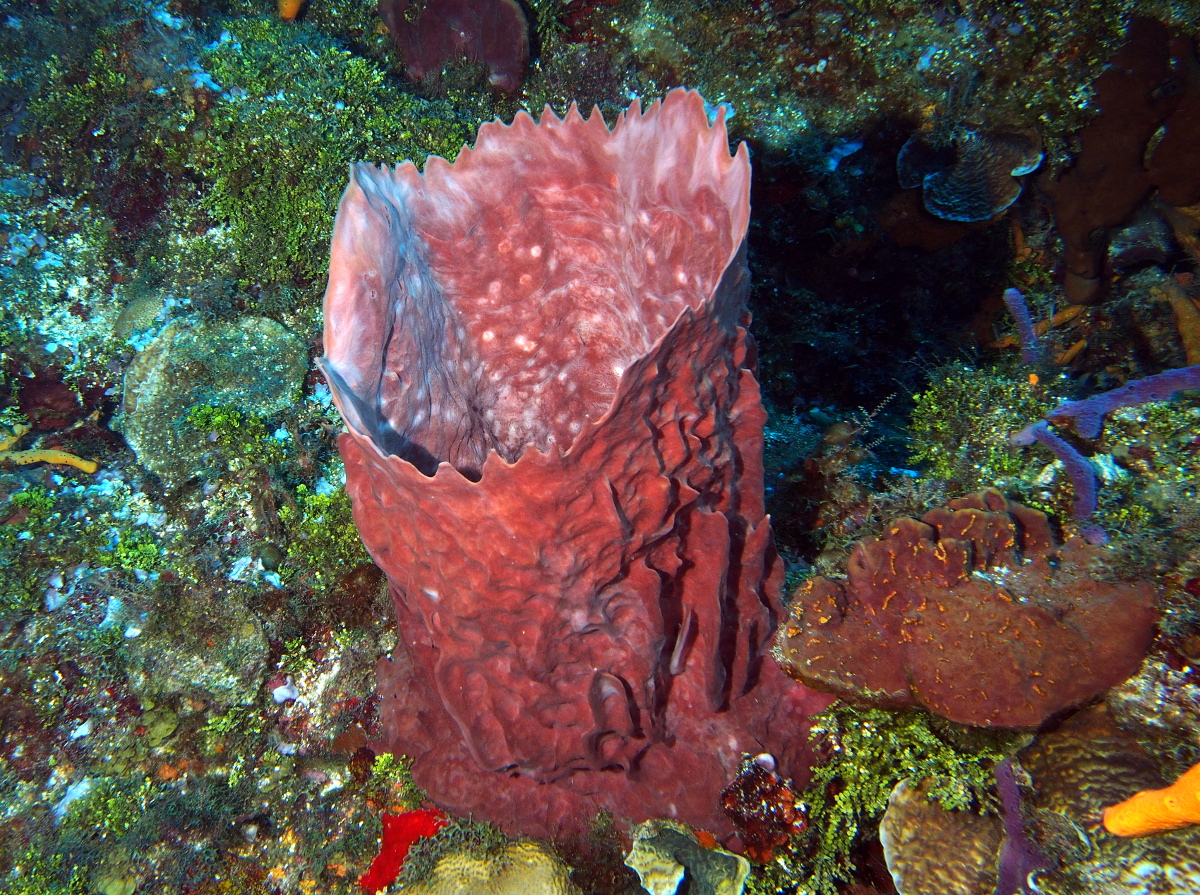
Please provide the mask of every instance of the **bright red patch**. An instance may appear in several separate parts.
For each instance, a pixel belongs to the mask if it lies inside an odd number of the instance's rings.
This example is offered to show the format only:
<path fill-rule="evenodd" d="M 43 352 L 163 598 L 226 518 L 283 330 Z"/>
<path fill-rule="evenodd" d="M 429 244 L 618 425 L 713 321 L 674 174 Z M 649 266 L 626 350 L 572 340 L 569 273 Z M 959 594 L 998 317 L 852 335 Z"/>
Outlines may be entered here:
<path fill-rule="evenodd" d="M 394 882 L 398 876 L 411 846 L 419 840 L 433 835 L 448 822 L 446 816 L 437 809 L 421 809 L 397 814 L 384 813 L 382 817 L 383 829 L 380 853 L 374 860 L 367 872 L 359 880 L 360 886 L 365 893 L 374 893 Z"/>

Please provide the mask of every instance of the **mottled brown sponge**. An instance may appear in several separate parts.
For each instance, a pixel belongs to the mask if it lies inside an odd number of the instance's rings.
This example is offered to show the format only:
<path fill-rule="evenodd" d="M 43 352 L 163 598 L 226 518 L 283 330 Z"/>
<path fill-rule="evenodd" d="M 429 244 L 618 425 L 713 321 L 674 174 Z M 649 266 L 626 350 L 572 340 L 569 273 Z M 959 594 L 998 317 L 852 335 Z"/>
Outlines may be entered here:
<path fill-rule="evenodd" d="M 1007 500 L 994 490 L 955 500 L 918 520 L 902 517 L 880 538 L 858 542 L 849 560 L 846 581 L 812 578 L 795 593 L 789 620 L 780 630 L 776 654 L 790 674 L 808 685 L 844 696 L 892 706 L 919 705 L 949 720 L 976 726 L 1036 727 L 1056 712 L 1082 703 L 1125 679 L 1135 670 L 1151 642 L 1155 620 L 1154 591 L 1148 583 L 1107 580 L 1103 550 L 1075 538 L 1057 546 L 1044 514 Z"/>

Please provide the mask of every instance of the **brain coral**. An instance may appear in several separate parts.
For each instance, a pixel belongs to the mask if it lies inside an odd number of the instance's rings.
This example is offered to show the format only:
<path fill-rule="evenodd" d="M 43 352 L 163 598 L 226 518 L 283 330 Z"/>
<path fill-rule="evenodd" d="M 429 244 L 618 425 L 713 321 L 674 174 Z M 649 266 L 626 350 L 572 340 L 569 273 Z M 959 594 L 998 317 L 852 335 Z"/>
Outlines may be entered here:
<path fill-rule="evenodd" d="M 1125 838 L 1109 834 L 1100 823 L 1104 809 L 1139 791 L 1162 787 L 1183 769 L 1177 761 L 1150 753 L 1138 737 L 1118 727 L 1102 705 L 1078 713 L 1053 732 L 1041 737 L 1019 757 L 1035 783 L 1025 812 L 1038 839 L 1054 859 L 1054 866 L 1037 876 L 1037 891 L 1046 895 L 1074 895 L 1081 892 L 1120 895 L 1194 895 L 1200 874 L 1200 827 L 1193 826 L 1152 836 Z"/>
<path fill-rule="evenodd" d="M 763 506 L 762 411 L 745 314 L 749 163 L 744 146 L 731 157 L 722 116 L 710 126 L 699 94 L 677 90 L 643 114 L 636 102 L 610 132 L 598 113 L 489 124 L 453 165 L 432 158 L 422 176 L 409 162 L 392 170 L 357 164 L 337 215 L 326 303 L 325 370 L 349 429 L 339 440 L 356 521 L 368 550 L 390 579 L 400 637 L 394 656 L 378 667 L 382 749 L 415 757 L 413 776 L 443 807 L 536 836 L 582 830 L 599 809 L 633 821 L 664 814 L 710 830 L 730 830 L 716 799 L 745 752 L 775 751 L 787 775 L 805 774 L 805 716 L 829 701 L 789 682 L 767 656 L 777 622 L 782 571 Z"/>
<path fill-rule="evenodd" d="M 948 811 L 928 796 L 929 781 L 906 781 L 900 782 L 892 792 L 879 831 L 886 862 L 899 895 L 994 895 L 996 889 L 998 857 L 1004 837 L 1004 830 L 999 818 L 966 810 Z"/>
<path fill-rule="evenodd" d="M 1152 639 L 1155 620 L 1153 588 L 1147 583 L 1104 580 L 1103 551 L 1076 538 L 1057 546 L 1045 515 L 1010 501 L 993 490 L 956 500 L 917 519 L 898 519 L 882 538 L 859 541 L 850 557 L 846 582 L 814 577 L 796 591 L 790 619 L 780 632 L 777 652 L 790 674 L 810 685 L 842 695 L 895 706 L 919 705 L 958 723 L 983 726 L 1035 727 L 1060 710 L 1074 706 L 1123 681 L 1136 669 Z"/>
<path fill-rule="evenodd" d="M 202 456 L 213 446 L 187 424 L 187 413 L 194 407 L 207 404 L 236 406 L 239 410 L 267 416 L 290 407 L 298 395 L 308 363 L 308 353 L 302 341 L 275 321 L 260 317 L 244 317 L 235 322 L 173 321 L 136 356 L 125 375 L 121 431 L 143 465 L 160 476 L 168 488 L 177 487 L 203 468 Z"/>
<path fill-rule="evenodd" d="M 513 842 L 503 850 L 484 856 L 456 851 L 441 858 L 426 878 L 405 886 L 405 895 L 581 895 L 570 879 L 570 868 L 542 845 L 531 841 Z"/>

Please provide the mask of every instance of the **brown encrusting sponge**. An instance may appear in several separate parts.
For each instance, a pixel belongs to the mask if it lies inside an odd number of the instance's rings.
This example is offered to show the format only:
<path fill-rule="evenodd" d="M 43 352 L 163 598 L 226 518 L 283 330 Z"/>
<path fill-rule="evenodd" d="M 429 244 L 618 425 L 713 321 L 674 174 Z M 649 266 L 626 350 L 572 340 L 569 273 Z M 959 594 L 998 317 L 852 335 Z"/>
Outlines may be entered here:
<path fill-rule="evenodd" d="M 1101 550 L 1076 537 L 1056 545 L 1046 516 L 989 490 L 958 499 L 917 519 L 901 518 L 881 538 L 859 541 L 850 557 L 846 581 L 811 578 L 795 594 L 790 618 L 781 631 L 776 652 L 790 674 L 810 686 L 842 696 L 892 706 L 920 705 L 940 716 L 966 725 L 1034 728 L 1058 711 L 1080 704 L 1126 679 L 1137 667 L 1151 642 L 1155 622 L 1154 591 L 1149 583 L 1104 580 Z"/>
<path fill-rule="evenodd" d="M 487 65 L 491 85 L 508 93 L 515 93 L 522 83 L 529 58 L 528 27 L 523 10 L 517 0 L 427 0 L 418 4 L 407 0 L 379 0 L 378 9 L 391 37 L 402 57 L 409 76 L 416 80 L 440 72 L 443 66 L 463 58 Z"/>
<path fill-rule="evenodd" d="M 1174 206 L 1190 206 L 1200 200 L 1200 68 L 1193 39 L 1171 33 L 1166 24 L 1141 16 L 1131 21 L 1126 42 L 1094 84 L 1096 104 L 1102 112 L 1079 133 L 1081 148 L 1073 166 L 1056 179 L 1042 183 L 1052 201 L 1055 221 L 1063 242 L 1064 292 L 1069 301 L 1089 305 L 1101 298 L 1109 229 L 1127 222 L 1155 188 L 1164 202 Z"/>

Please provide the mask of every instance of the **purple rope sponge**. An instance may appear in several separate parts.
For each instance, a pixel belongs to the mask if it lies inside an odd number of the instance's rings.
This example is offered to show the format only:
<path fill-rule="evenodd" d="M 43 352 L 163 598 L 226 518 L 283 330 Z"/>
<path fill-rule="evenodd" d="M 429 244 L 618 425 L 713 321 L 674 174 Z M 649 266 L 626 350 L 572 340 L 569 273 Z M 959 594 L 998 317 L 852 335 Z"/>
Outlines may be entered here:
<path fill-rule="evenodd" d="M 1040 353 L 1039 341 L 1032 320 L 1028 306 L 1021 292 L 1014 288 L 1008 288 L 1003 294 L 1003 299 L 1015 323 L 1021 347 L 1021 358 L 1024 363 L 1034 363 L 1039 359 Z"/>
<path fill-rule="evenodd" d="M 1037 441 L 1049 449 L 1064 464 L 1076 491 L 1072 510 L 1078 520 L 1087 519 L 1097 509 L 1098 478 L 1094 468 L 1086 457 L 1070 444 L 1052 431 L 1046 420 L 1041 420 L 1010 436 L 1009 441 L 1013 446 L 1028 446 Z"/>
<path fill-rule="evenodd" d="M 1149 402 L 1167 400 L 1176 392 L 1185 389 L 1200 389 L 1200 364 L 1171 370 L 1128 383 L 1122 387 L 1081 400 L 1063 402 L 1047 414 L 1047 418 L 1056 421 L 1073 420 L 1076 431 L 1085 438 L 1096 438 L 1100 433 L 1104 416 L 1117 409 L 1136 406 Z"/>
<path fill-rule="evenodd" d="M 1171 370 L 1128 383 L 1122 387 L 1081 400 L 1063 402 L 1048 413 L 1046 418 L 1011 435 L 1008 441 L 1015 446 L 1030 446 L 1036 441 L 1050 449 L 1066 468 L 1074 486 L 1075 496 L 1073 511 L 1076 519 L 1085 520 L 1096 510 L 1098 485 L 1096 472 L 1086 457 L 1050 429 L 1047 420 L 1072 421 L 1077 432 L 1085 438 L 1095 438 L 1100 434 L 1104 417 L 1115 410 L 1168 399 L 1178 391 L 1186 389 L 1200 389 L 1200 364 Z M 1107 536 L 1097 525 L 1081 527 L 1081 534 L 1093 544 L 1107 543 Z"/>
<path fill-rule="evenodd" d="M 993 895 L 1020 895 L 1029 891 L 1027 884 L 1030 873 L 1049 868 L 1049 863 L 1029 837 L 1020 808 L 1020 792 L 1012 766 L 1012 759 L 1005 759 L 994 768 L 998 796 L 999 794 L 1006 837 L 999 856 L 998 881 Z"/>

